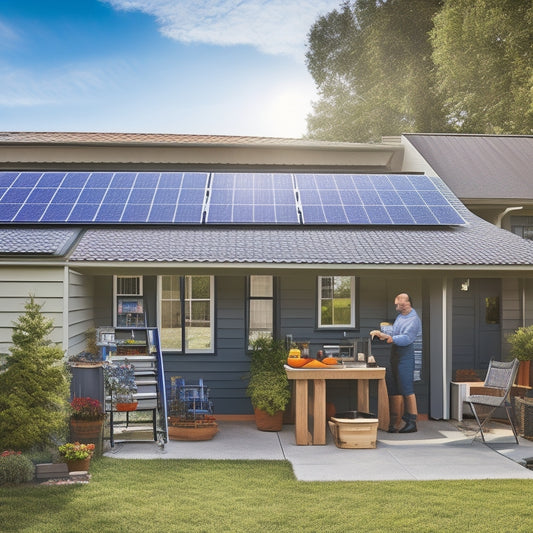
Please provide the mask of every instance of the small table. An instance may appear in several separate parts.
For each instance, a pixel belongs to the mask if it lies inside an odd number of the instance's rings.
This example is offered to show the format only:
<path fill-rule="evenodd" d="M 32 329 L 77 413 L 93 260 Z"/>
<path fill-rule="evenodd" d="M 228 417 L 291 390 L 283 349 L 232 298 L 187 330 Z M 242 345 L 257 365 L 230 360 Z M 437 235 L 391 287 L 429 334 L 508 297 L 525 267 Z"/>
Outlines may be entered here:
<path fill-rule="evenodd" d="M 286 372 L 289 380 L 295 380 L 295 433 L 297 445 L 326 445 L 326 380 L 358 380 L 357 403 L 357 410 L 368 413 L 369 407 L 369 380 L 378 380 L 378 428 L 386 431 L 389 426 L 389 409 L 387 389 L 385 379 L 385 368 L 381 367 L 367 368 L 355 368 L 335 367 L 320 369 L 311 369 L 295 368 L 285 365 Z M 312 434 L 309 433 L 309 418 L 312 418 L 313 426 Z"/>

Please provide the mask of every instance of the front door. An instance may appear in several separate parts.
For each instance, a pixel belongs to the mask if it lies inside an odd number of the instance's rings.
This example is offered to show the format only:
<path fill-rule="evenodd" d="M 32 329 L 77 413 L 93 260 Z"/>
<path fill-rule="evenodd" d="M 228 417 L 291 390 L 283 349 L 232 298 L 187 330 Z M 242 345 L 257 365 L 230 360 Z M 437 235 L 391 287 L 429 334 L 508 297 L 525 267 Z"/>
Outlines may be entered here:
<path fill-rule="evenodd" d="M 491 359 L 501 360 L 501 331 L 500 308 L 501 281 L 497 279 L 471 279 L 454 279 L 452 334 L 452 369 L 454 373 L 459 369 L 486 369 Z"/>

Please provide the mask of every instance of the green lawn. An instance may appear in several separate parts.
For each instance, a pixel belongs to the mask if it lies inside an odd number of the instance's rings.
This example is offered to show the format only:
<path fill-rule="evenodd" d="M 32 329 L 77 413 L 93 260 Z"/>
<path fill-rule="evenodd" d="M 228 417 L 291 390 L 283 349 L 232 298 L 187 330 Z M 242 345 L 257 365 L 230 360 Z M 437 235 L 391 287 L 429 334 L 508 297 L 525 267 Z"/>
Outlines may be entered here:
<path fill-rule="evenodd" d="M 91 467 L 92 479 L 89 485 L 0 487 L 0 532 L 97 532 L 101 533 L 116 532 L 269 532 L 411 532 L 529 532 L 533 530 L 532 506 L 533 480 L 510 480 L 403 482 L 299 482 L 294 479 L 290 463 L 267 461 L 137 460 L 94 459 Z"/>

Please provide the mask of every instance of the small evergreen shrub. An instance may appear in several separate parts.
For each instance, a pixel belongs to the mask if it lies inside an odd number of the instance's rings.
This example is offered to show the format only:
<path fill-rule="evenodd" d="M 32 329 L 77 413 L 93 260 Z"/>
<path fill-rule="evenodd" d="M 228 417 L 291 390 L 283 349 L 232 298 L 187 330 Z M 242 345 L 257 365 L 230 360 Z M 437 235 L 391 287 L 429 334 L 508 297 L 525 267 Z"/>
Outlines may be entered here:
<path fill-rule="evenodd" d="M 63 361 L 63 350 L 48 338 L 54 327 L 52 320 L 44 316 L 41 310 L 42 305 L 36 303 L 31 296 L 25 307 L 25 311 L 14 324 L 12 338 L 13 343 L 5 365 L 0 373 L 0 449 L 13 449 L 26 451 L 35 447 L 55 444 L 57 438 L 68 433 L 68 408 L 69 386 L 68 372 Z"/>
<path fill-rule="evenodd" d="M 0 454 L 0 485 L 11 483 L 17 484 L 31 481 L 33 479 L 35 467 L 31 460 L 20 452 L 10 451 L 5 451 Z"/>

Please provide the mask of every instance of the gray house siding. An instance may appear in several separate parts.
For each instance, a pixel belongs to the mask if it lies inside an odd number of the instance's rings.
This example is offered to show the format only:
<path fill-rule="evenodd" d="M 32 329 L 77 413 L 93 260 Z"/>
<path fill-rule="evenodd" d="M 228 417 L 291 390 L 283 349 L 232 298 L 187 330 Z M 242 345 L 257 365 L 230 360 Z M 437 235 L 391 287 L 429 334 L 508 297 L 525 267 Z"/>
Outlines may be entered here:
<path fill-rule="evenodd" d="M 459 312 L 461 301 L 452 308 L 453 297 L 461 278 L 449 278 L 439 273 L 423 276 L 417 273 L 343 270 L 342 275 L 354 275 L 358 280 L 358 329 L 321 330 L 317 329 L 317 276 L 338 273 L 326 270 L 302 270 L 273 271 L 277 276 L 277 320 L 279 335 L 283 338 L 290 333 L 295 341 L 309 341 L 312 356 L 325 344 L 338 344 L 357 337 L 368 339 L 369 332 L 385 320 L 392 321 L 395 317 L 394 297 L 400 292 L 406 291 L 412 296 L 415 308 L 423 321 L 423 365 L 421 379 L 415 386 L 419 411 L 435 418 L 447 418 L 449 406 L 449 383 L 452 379 L 452 361 L 458 354 L 452 354 L 453 320 L 465 320 Z M 213 354 L 188 354 L 166 353 L 164 357 L 166 379 L 169 384 L 171 376 L 181 376 L 191 383 L 202 378 L 210 389 L 218 414 L 252 414 L 252 409 L 246 391 L 249 358 L 246 345 L 247 273 L 227 274 L 215 275 L 215 349 Z M 502 324 L 506 330 L 512 330 L 520 318 L 522 287 L 533 289 L 521 280 L 507 278 L 502 280 Z M 94 289 L 94 317 L 96 326 L 108 326 L 112 324 L 113 293 L 111 275 L 91 278 Z M 328 383 L 327 400 L 333 402 L 338 410 L 355 409 L 356 382 L 341 381 Z M 157 275 L 143 277 L 144 294 L 149 326 L 157 325 Z M 380 365 L 388 366 L 390 346 L 375 340 L 370 347 Z M 370 406 L 375 409 L 375 393 Z M 462 293 L 463 298 L 472 298 L 466 293 Z M 87 275 L 79 280 L 89 281 Z M 186 274 L 195 274 L 193 269 Z"/>
<path fill-rule="evenodd" d="M 68 355 L 74 355 L 86 349 L 86 331 L 94 327 L 94 295 L 93 278 L 73 271 L 69 271 L 68 308 L 68 332 L 69 336 L 68 347 Z"/>
<path fill-rule="evenodd" d="M 0 308 L 0 353 L 8 353 L 11 342 L 13 324 L 23 312 L 30 295 L 35 296 L 36 302 L 43 305 L 42 310 L 48 318 L 52 319 L 54 328 L 50 336 L 52 342 L 63 343 L 64 283 L 64 271 L 62 267 L 48 267 L 32 266 L 26 267 L 18 265 L 14 266 L 7 265 L 0 268 L 0 294 L 2 298 L 2 304 Z"/>

